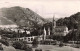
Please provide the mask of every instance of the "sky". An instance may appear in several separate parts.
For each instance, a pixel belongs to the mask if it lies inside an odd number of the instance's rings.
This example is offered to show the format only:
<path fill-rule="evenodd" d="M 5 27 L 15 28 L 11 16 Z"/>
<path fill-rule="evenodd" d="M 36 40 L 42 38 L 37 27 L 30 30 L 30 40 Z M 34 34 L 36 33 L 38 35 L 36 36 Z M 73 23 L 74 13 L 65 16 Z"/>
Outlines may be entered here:
<path fill-rule="evenodd" d="M 0 8 L 7 7 L 20 6 L 26 8 L 30 8 L 32 10 L 37 13 L 44 18 L 53 18 L 51 17 L 55 16 L 55 18 L 60 18 L 69 17 L 69 16 L 78 12 L 80 12 L 80 1 L 78 0 L 0 0 Z"/>

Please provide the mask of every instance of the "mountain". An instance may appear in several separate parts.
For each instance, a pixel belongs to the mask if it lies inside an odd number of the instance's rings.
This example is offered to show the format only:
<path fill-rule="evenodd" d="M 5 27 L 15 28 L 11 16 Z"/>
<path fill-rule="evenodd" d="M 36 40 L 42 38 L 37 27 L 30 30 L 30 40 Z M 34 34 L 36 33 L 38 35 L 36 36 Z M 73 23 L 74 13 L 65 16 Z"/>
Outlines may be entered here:
<path fill-rule="evenodd" d="M 0 17 L 2 21 L 1 20 L 1 24 L 15 24 L 21 26 L 32 27 L 36 27 L 45 23 L 46 22 L 48 22 L 46 20 L 36 13 L 28 8 L 24 8 L 17 6 L 13 7 L 7 8 L 1 8 L 0 11 Z M 4 20 L 4 21 L 3 22 L 3 20 Z"/>
<path fill-rule="evenodd" d="M 64 26 L 62 25 L 66 26 L 70 29 L 75 29 L 79 28 L 80 30 L 80 12 L 78 12 L 74 14 L 69 17 L 61 18 L 57 21 L 57 25 L 60 26 Z"/>
<path fill-rule="evenodd" d="M 0 25 L 10 25 L 15 24 L 15 23 L 5 17 L 0 17 Z"/>
<path fill-rule="evenodd" d="M 45 18 L 46 20 L 52 22 L 53 20 L 53 18 Z M 55 18 L 56 22 L 59 18 Z"/>

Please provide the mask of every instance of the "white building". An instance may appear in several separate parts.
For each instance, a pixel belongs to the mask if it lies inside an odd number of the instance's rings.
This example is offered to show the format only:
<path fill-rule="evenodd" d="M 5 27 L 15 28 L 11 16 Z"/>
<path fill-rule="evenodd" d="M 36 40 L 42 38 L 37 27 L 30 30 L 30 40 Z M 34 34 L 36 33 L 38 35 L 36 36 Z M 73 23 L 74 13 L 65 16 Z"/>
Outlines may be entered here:
<path fill-rule="evenodd" d="M 54 31 L 53 30 L 53 35 L 58 36 L 66 36 L 67 35 L 69 31 L 68 32 L 68 27 L 66 26 L 56 26 L 56 22 L 57 21 L 53 20 L 53 27 L 52 27 Z"/>
<path fill-rule="evenodd" d="M 26 41 L 28 43 L 32 43 L 35 38 L 38 38 L 38 41 L 41 41 L 42 40 L 42 36 L 37 37 L 39 36 L 28 36 L 30 37 L 26 37 L 14 38 L 10 40 L 17 41 Z"/>
<path fill-rule="evenodd" d="M 7 28 L 15 28 L 19 26 L 12 24 L 14 25 L 0 25 L 0 28 L 4 28 L 2 29 Z"/>
<path fill-rule="evenodd" d="M 66 36 L 68 33 L 68 28 L 65 26 L 56 26 L 55 29 L 55 31 L 53 35 L 58 36 Z"/>

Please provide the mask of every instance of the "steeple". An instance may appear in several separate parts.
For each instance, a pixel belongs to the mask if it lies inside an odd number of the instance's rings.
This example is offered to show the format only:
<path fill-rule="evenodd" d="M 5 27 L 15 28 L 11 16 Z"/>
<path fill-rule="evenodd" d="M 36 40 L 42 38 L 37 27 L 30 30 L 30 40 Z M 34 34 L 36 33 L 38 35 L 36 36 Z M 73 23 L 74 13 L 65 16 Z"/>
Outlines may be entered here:
<path fill-rule="evenodd" d="M 56 16 L 53 16 L 52 25 L 52 33 L 53 35 L 55 31 L 56 23 L 55 18 L 54 17 Z"/>
<path fill-rule="evenodd" d="M 53 20 L 52 23 L 53 21 L 52 25 L 53 23 L 53 28 L 57 27 L 56 26 L 56 22 L 54 17 L 56 16 L 53 16 Z"/>

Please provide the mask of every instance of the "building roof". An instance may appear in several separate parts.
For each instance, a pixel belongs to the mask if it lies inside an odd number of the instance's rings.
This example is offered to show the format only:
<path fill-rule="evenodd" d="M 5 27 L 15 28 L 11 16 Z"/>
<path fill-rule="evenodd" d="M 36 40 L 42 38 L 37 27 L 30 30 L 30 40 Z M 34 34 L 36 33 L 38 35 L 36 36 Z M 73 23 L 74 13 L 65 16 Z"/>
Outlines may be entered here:
<path fill-rule="evenodd" d="M 57 26 L 54 28 L 67 28 L 67 26 Z"/>
<path fill-rule="evenodd" d="M 55 32 L 61 32 L 61 33 L 68 30 L 69 29 L 65 26 L 59 26 L 55 27 Z M 67 29 L 66 30 L 66 28 L 67 28 Z"/>

